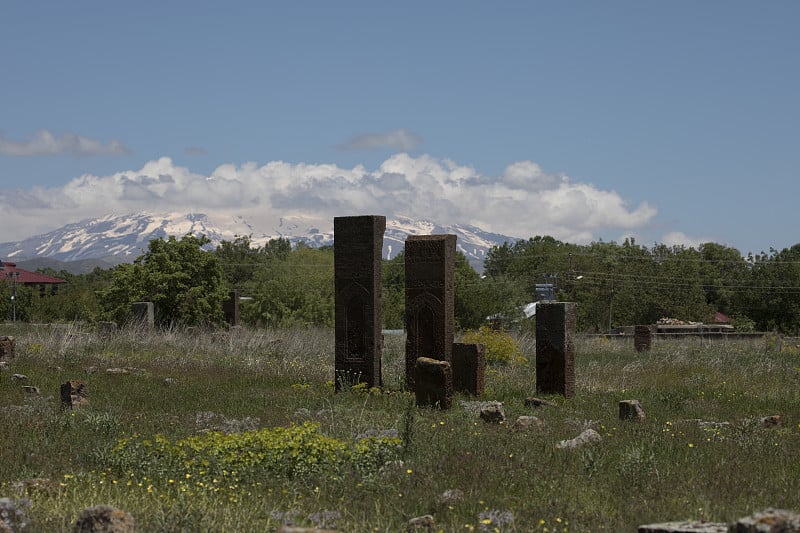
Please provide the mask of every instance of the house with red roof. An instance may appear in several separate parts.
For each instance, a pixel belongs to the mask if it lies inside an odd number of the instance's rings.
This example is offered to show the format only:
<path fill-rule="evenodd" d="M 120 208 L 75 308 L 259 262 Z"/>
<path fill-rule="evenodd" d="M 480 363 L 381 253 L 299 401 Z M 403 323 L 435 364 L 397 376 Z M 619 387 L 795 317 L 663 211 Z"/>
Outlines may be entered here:
<path fill-rule="evenodd" d="M 38 287 L 41 295 L 48 293 L 55 294 L 59 286 L 67 283 L 65 280 L 45 275 L 40 273 L 32 272 L 18 268 L 15 263 L 0 261 L 0 283 L 5 282 L 12 286 L 24 286 L 34 288 Z"/>

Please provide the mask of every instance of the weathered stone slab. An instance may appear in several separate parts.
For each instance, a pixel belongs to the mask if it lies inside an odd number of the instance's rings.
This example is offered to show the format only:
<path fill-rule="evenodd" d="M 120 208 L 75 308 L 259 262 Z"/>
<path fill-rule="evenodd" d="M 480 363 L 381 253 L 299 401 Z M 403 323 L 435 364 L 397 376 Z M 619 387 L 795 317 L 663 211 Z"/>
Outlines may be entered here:
<path fill-rule="evenodd" d="M 381 257 L 385 227 L 385 216 L 368 215 L 366 216 L 334 217 L 335 344 L 335 380 L 337 392 L 344 385 L 351 385 L 364 382 L 369 387 L 380 387 L 382 383 L 381 366 L 382 344 L 381 292 L 382 288 L 382 266 Z"/>
<path fill-rule="evenodd" d="M 513 424 L 511 428 L 514 431 L 524 431 L 533 428 L 538 428 L 543 426 L 542 420 L 535 416 L 524 415 L 520 415 Z"/>
<path fill-rule="evenodd" d="M 589 428 L 580 433 L 578 436 L 572 439 L 564 440 L 560 441 L 556 446 L 557 449 L 575 449 L 590 444 L 599 442 L 603 439 L 596 430 Z"/>
<path fill-rule="evenodd" d="M 545 407 L 557 407 L 557 404 L 554 403 L 547 400 L 533 397 L 529 397 L 524 400 L 524 405 L 527 407 L 532 407 L 536 408 Z"/>
<path fill-rule="evenodd" d="M 131 304 L 132 320 L 139 325 L 149 328 L 154 328 L 154 306 L 153 302 L 135 302 Z"/>
<path fill-rule="evenodd" d="M 480 344 L 454 343 L 452 349 L 452 357 L 453 385 L 454 391 L 475 396 L 482 396 L 484 391 L 486 359 L 485 356 L 485 346 Z"/>
<path fill-rule="evenodd" d="M 99 505 L 82 510 L 72 528 L 72 533 L 135 533 L 136 530 L 134 518 L 129 513 L 108 505 Z"/>
<path fill-rule="evenodd" d="M 15 350 L 16 342 L 14 337 L 8 336 L 0 336 L 0 360 L 10 360 L 15 358 Z"/>
<path fill-rule="evenodd" d="M 238 290 L 233 290 L 228 293 L 228 298 L 222 303 L 224 320 L 229 326 L 235 327 L 239 325 L 239 310 L 240 296 Z"/>
<path fill-rule="evenodd" d="M 731 525 L 728 531 L 732 533 L 796 533 L 800 532 L 800 514 L 788 510 L 768 508 L 763 511 L 755 513 L 753 515 L 739 519 L 736 523 Z"/>
<path fill-rule="evenodd" d="M 575 356 L 574 337 L 576 321 L 576 304 L 572 302 L 541 302 L 537 304 L 536 329 L 536 389 L 538 394 L 559 394 L 571 399 L 575 394 L 575 369 L 574 360 Z"/>
<path fill-rule="evenodd" d="M 449 362 L 420 356 L 416 361 L 415 373 L 416 377 L 416 385 L 415 390 L 416 402 L 417 406 L 437 406 L 442 409 L 451 409 L 453 391 L 452 382 L 452 370 Z"/>
<path fill-rule="evenodd" d="M 116 322 L 110 321 L 102 321 L 97 323 L 97 331 L 99 336 L 103 338 L 107 338 L 111 337 L 116 334 L 118 330 L 118 326 Z"/>
<path fill-rule="evenodd" d="M 70 409 L 85 407 L 89 405 L 87 385 L 84 382 L 76 380 L 71 380 L 62 384 L 60 388 L 60 392 L 62 407 Z"/>
<path fill-rule="evenodd" d="M 650 326 L 646 325 L 638 325 L 634 327 L 634 347 L 637 352 L 641 352 L 650 351 L 652 346 L 652 330 Z"/>
<path fill-rule="evenodd" d="M 728 524 L 702 521 L 677 521 L 671 522 L 643 525 L 638 527 L 638 533 L 728 533 Z"/>
<path fill-rule="evenodd" d="M 646 420 L 645 414 L 638 400 L 624 400 L 619 402 L 619 420 L 629 420 L 641 422 Z"/>
<path fill-rule="evenodd" d="M 405 244 L 405 307 L 407 336 L 406 341 L 406 384 L 409 390 L 414 390 L 416 360 L 420 357 L 424 357 L 451 362 L 454 333 L 454 271 L 456 247 L 456 235 L 417 235 L 408 237 Z"/>

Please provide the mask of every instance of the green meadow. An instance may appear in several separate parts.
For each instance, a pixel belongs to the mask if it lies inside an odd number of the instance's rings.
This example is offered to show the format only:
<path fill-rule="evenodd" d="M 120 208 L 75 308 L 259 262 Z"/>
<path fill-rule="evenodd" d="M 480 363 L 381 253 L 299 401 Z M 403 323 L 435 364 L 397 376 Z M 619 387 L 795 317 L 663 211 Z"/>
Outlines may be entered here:
<path fill-rule="evenodd" d="M 86 326 L 41 327 L 4 325 L 0 334 L 16 337 L 16 356 L 0 373 L 0 497 L 16 514 L 18 532 L 68 532 L 82 508 L 106 503 L 132 513 L 140 532 L 214 531 L 265 532 L 287 524 L 357 533 L 403 531 L 411 518 L 432 514 L 438 532 L 534 532 L 635 531 L 640 524 L 687 519 L 729 522 L 768 507 L 800 510 L 800 349 L 775 337 L 749 341 L 655 340 L 651 352 L 635 353 L 632 342 L 580 336 L 576 344 L 576 398 L 544 397 L 556 407 L 526 407 L 524 399 L 535 395 L 535 340 L 529 336 L 516 337 L 522 357 L 486 368 L 486 393 L 479 399 L 457 395 L 451 411 L 415 407 L 413 395 L 404 390 L 404 336 L 386 335 L 381 390 L 354 386 L 334 394 L 332 329 L 233 330 L 227 331 L 122 329 L 106 338 Z M 89 406 L 73 410 L 61 408 L 60 384 L 77 379 L 87 383 Z M 492 399 L 504 403 L 506 423 L 488 424 L 460 403 Z M 602 441 L 575 449 L 558 449 L 556 445 L 589 427 L 601 434 Z M 637 398 L 647 415 L 645 422 L 619 421 L 619 401 Z M 543 424 L 520 432 L 510 427 L 521 414 L 537 416 Z M 780 424 L 765 425 L 761 418 L 780 415 Z M 37 386 L 39 394 L 22 389 Z"/>

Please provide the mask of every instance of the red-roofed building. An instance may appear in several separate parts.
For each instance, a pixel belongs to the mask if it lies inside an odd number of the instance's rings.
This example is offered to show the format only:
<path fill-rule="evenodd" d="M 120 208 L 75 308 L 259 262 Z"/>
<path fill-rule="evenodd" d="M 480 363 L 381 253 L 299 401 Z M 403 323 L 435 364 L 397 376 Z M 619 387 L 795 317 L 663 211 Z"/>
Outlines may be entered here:
<path fill-rule="evenodd" d="M 53 295 L 57 290 L 58 286 L 67 283 L 65 280 L 34 272 L 27 271 L 19 268 L 13 263 L 0 261 L 0 283 L 6 282 L 13 286 L 38 287 L 42 295 L 48 292 Z"/>

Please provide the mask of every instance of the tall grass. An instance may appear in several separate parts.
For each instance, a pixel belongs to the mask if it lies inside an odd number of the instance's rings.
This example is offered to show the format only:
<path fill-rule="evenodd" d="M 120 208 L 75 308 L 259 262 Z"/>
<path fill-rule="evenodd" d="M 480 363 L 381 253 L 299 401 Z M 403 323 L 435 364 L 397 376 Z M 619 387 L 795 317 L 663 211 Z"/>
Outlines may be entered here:
<path fill-rule="evenodd" d="M 593 338 L 577 339 L 577 395 L 572 401 L 550 396 L 557 408 L 526 408 L 524 398 L 535 394 L 535 340 L 526 336 L 517 339 L 527 362 L 487 367 L 485 399 L 503 401 L 509 424 L 487 424 L 460 406 L 448 411 L 415 408 L 412 395 L 404 391 L 404 337 L 386 335 L 383 363 L 384 388 L 380 391 L 356 387 L 338 394 L 333 393 L 333 331 L 316 329 L 224 331 L 123 329 L 105 339 L 84 326 L 5 326 L 0 333 L 17 336 L 17 356 L 0 376 L 0 497 L 30 501 L 26 531 L 69 531 L 80 509 L 103 502 L 132 513 L 141 531 L 272 531 L 284 523 L 335 528 L 349 532 L 401 532 L 409 518 L 432 513 L 440 531 L 634 531 L 641 523 L 692 518 L 728 522 L 767 506 L 800 509 L 800 349 L 759 342 L 657 341 L 649 353 L 634 353 L 631 342 Z M 216 455 L 217 451 L 234 449 L 243 454 L 236 437 L 260 432 L 250 451 L 268 454 L 289 449 L 282 461 L 313 466 L 284 472 Z M 90 406 L 80 411 L 61 410 L 58 386 L 70 378 L 88 383 Z M 588 426 L 602 434 L 603 442 L 574 450 L 555 449 L 558 442 L 573 437 Z M 638 398 L 648 416 L 644 424 L 618 421 L 618 401 Z M 543 426 L 524 432 L 511 431 L 509 423 L 522 414 L 539 416 Z M 304 446 L 285 448 L 294 431 L 308 433 Z M 193 463 L 180 450 L 198 438 L 201 442 Z M 311 460 L 328 447 L 340 451 L 319 464 Z M 763 428 L 760 418 L 780 414 L 782 424 Z M 228 464 L 240 465 L 241 472 L 209 475 Z M 359 437 L 387 435 L 386 447 Z M 39 396 L 22 391 L 23 383 L 39 387 Z M 28 375 L 28 383 L 11 379 L 13 373 Z M 109 368 L 127 369 L 127 374 L 107 374 Z"/>

